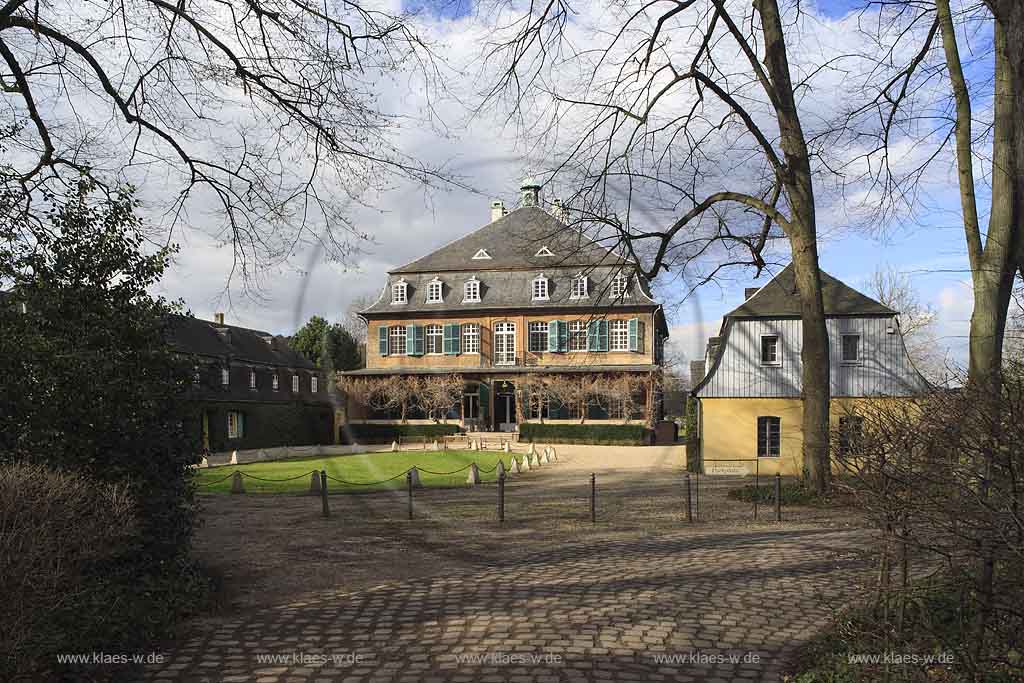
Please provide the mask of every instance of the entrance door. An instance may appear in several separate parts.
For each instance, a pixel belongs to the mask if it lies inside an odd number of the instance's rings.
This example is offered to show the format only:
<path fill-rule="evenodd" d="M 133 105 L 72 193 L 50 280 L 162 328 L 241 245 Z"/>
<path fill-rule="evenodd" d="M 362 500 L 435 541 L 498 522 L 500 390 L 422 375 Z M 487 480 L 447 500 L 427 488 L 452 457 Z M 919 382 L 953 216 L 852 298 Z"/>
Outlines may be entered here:
<path fill-rule="evenodd" d="M 515 399 L 514 394 L 504 394 L 496 397 L 496 415 L 499 430 L 505 432 L 514 432 L 516 429 L 516 416 Z"/>

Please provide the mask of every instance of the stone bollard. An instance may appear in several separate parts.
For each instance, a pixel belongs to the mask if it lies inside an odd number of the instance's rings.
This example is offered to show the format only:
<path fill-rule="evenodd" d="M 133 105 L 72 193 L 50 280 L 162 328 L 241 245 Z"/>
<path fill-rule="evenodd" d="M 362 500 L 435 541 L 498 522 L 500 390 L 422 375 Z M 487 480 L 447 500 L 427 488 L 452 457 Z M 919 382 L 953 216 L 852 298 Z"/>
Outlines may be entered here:
<path fill-rule="evenodd" d="M 469 472 L 466 483 L 473 486 L 480 484 L 480 478 L 479 469 L 476 463 L 472 463 L 469 469 Z"/>
<path fill-rule="evenodd" d="M 412 487 L 415 488 L 421 488 L 422 486 L 417 468 L 413 467 L 408 471 L 411 473 Z"/>
<path fill-rule="evenodd" d="M 440 450 L 438 441 L 435 439 L 433 442 L 432 447 L 432 451 L 436 451 Z"/>
<path fill-rule="evenodd" d="M 319 495 L 321 491 L 321 480 L 319 472 L 313 471 L 310 476 L 310 482 L 309 493 L 313 495 Z"/>
<path fill-rule="evenodd" d="M 480 442 L 477 440 L 471 440 L 471 444 L 470 449 L 474 451 L 478 451 L 480 447 Z"/>
<path fill-rule="evenodd" d="M 528 450 L 527 453 L 528 456 L 532 456 L 536 455 L 537 452 L 534 444 L 531 442 Z"/>
<path fill-rule="evenodd" d="M 237 455 L 237 450 L 236 450 L 234 451 L 233 451 L 230 459 L 228 464 L 232 465 L 236 465 L 238 464 Z"/>
<path fill-rule="evenodd" d="M 245 494 L 245 489 L 241 473 L 237 471 L 233 473 L 231 481 L 231 494 Z"/>
<path fill-rule="evenodd" d="M 496 466 L 495 472 L 496 478 L 500 479 L 502 477 L 506 476 L 506 470 L 503 461 L 499 460 Z"/>
<path fill-rule="evenodd" d="M 550 461 L 547 447 L 545 449 L 540 457 L 540 462 L 545 465 L 549 465 L 551 461 Z"/>
<path fill-rule="evenodd" d="M 503 449 L 505 453 L 509 453 L 511 452 L 510 443 L 506 441 L 504 444 L 504 448 Z"/>
<path fill-rule="evenodd" d="M 550 452 L 550 458 L 552 462 L 557 462 L 557 455 L 555 447 L 551 447 Z"/>
<path fill-rule="evenodd" d="M 513 474 L 520 474 L 521 472 L 519 463 L 513 455 L 510 462 L 508 471 L 506 472 L 506 476 Z"/>
<path fill-rule="evenodd" d="M 395 452 L 399 451 L 399 446 L 397 441 L 393 441 L 391 447 L 391 452 Z"/>
<path fill-rule="evenodd" d="M 521 471 L 530 471 L 531 468 L 529 456 L 528 455 L 523 458 L 521 467 Z"/>
<path fill-rule="evenodd" d="M 541 464 L 540 457 L 538 454 L 534 453 L 530 458 L 530 463 L 531 467 L 535 468 L 539 468 Z"/>

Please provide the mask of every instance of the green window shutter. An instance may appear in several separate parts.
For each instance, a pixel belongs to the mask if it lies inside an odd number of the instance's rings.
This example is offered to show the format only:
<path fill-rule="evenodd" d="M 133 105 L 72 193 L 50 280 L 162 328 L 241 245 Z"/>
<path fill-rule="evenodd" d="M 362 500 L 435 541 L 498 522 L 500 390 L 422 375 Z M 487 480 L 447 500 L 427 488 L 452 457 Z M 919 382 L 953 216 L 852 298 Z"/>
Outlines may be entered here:
<path fill-rule="evenodd" d="M 407 350 L 407 355 L 414 356 L 422 356 L 424 352 L 424 330 L 423 326 L 417 325 L 407 325 L 407 332 L 406 342 Z"/>
<path fill-rule="evenodd" d="M 587 329 L 587 351 L 595 351 L 599 350 L 599 321 L 593 320 L 588 322 Z"/>
<path fill-rule="evenodd" d="M 245 413 L 239 411 L 238 416 L 238 434 L 239 438 L 244 438 L 246 434 L 246 426 Z"/>
<path fill-rule="evenodd" d="M 567 321 L 557 321 L 558 325 L 558 350 L 561 352 L 566 352 L 568 345 L 568 325 Z"/>
<path fill-rule="evenodd" d="M 460 325 L 456 323 L 444 324 L 444 353 L 447 355 L 458 355 L 460 351 L 459 337 L 460 333 Z"/>
<path fill-rule="evenodd" d="M 556 352 L 559 350 L 558 343 L 558 321 L 548 321 L 548 343 L 547 348 L 548 352 Z"/>
<path fill-rule="evenodd" d="M 384 356 L 388 356 L 388 334 L 389 330 L 387 326 L 383 326 L 378 327 L 379 355 Z"/>
<path fill-rule="evenodd" d="M 480 416 L 482 420 L 487 420 L 489 416 L 489 389 L 488 385 L 484 383 L 479 383 L 479 402 Z"/>
<path fill-rule="evenodd" d="M 609 322 L 606 320 L 599 320 L 597 328 L 598 332 L 597 346 L 595 350 L 601 352 L 607 352 L 609 349 Z"/>
<path fill-rule="evenodd" d="M 632 352 L 637 352 L 641 350 L 640 345 L 640 338 L 639 321 L 636 317 L 628 320 L 628 350 Z"/>

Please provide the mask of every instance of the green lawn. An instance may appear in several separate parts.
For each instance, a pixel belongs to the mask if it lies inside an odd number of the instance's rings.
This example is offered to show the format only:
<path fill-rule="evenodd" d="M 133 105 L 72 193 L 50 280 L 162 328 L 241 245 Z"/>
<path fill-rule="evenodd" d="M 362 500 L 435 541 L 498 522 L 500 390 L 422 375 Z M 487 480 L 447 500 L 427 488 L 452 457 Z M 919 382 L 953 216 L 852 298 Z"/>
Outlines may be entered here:
<path fill-rule="evenodd" d="M 423 486 L 438 487 L 464 486 L 470 470 L 463 469 L 475 461 L 481 470 L 481 481 L 495 481 L 496 473 L 482 471 L 493 469 L 500 458 L 509 461 L 509 455 L 499 452 L 448 451 L 438 452 L 411 451 L 407 452 L 388 452 L 308 458 L 225 466 L 197 470 L 195 479 L 199 492 L 230 493 L 230 479 L 224 479 L 236 470 L 242 472 L 246 493 L 300 493 L 309 491 L 310 475 L 311 470 L 325 470 L 328 476 L 354 483 L 344 484 L 329 479 L 328 491 L 333 492 L 362 492 L 404 488 L 406 484 L 404 473 L 413 466 L 420 468 L 420 479 Z M 290 481 L 279 482 L 261 481 L 252 477 L 278 480 L 299 477 Z M 371 485 L 359 485 L 391 479 L 387 482 Z M 432 474 L 423 470 L 440 473 L 457 472 L 445 475 Z"/>

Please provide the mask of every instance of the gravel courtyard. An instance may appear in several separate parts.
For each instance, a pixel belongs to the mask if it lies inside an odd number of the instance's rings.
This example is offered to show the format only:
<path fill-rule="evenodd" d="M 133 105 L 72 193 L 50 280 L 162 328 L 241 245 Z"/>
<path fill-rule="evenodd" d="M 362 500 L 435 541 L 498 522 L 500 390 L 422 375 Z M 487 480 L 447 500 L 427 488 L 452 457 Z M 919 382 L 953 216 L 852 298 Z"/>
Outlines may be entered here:
<path fill-rule="evenodd" d="M 871 541 L 870 532 L 851 510 L 784 509 L 784 522 L 753 521 L 751 506 L 724 497 L 741 480 L 700 478 L 700 521 L 687 524 L 679 450 L 560 447 L 559 463 L 508 480 L 504 526 L 496 521 L 496 486 L 415 492 L 414 520 L 408 521 L 405 493 L 331 496 L 331 519 L 322 519 L 317 498 L 286 495 L 204 496 L 204 524 L 197 537 L 197 554 L 224 578 L 223 613 L 190 622 L 175 642 L 165 644 L 163 661 L 140 672 L 141 679 L 157 681 L 615 681 L 777 681 L 795 649 L 829 621 L 833 609 L 858 595 L 866 567 L 859 551 Z M 597 525 L 590 522 L 590 472 L 597 473 Z"/>

